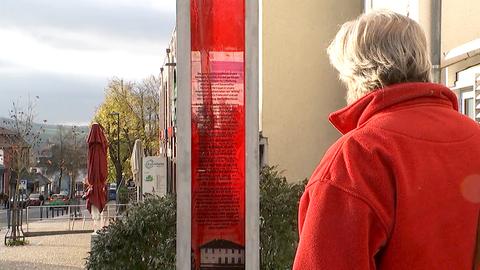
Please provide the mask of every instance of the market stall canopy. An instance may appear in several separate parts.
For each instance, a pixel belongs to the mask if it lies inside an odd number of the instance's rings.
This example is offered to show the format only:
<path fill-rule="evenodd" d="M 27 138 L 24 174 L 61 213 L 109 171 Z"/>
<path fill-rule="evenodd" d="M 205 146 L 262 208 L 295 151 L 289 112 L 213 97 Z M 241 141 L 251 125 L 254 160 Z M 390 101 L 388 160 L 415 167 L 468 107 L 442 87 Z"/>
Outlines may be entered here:
<path fill-rule="evenodd" d="M 107 165 L 107 154 L 108 142 L 105 136 L 101 125 L 94 123 L 91 128 L 91 130 L 87 140 L 88 150 L 88 156 L 87 165 L 88 169 L 87 176 L 88 190 L 86 195 L 87 199 L 87 207 L 90 212 L 93 204 L 101 213 L 107 202 L 106 186 L 107 172 L 108 174 Z"/>
<path fill-rule="evenodd" d="M 135 183 L 137 187 L 140 186 L 141 180 L 141 170 L 143 165 L 144 151 L 143 145 L 141 140 L 137 139 L 135 142 L 130 161 L 131 163 L 131 168 Z"/>

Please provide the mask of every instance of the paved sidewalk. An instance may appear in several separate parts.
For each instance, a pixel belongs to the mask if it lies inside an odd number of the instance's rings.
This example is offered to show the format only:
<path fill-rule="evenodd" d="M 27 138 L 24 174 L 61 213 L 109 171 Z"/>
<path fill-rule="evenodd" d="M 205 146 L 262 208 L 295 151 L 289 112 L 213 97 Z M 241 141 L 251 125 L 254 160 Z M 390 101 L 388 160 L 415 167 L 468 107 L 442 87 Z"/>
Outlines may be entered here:
<path fill-rule="evenodd" d="M 7 220 L 6 216 L 7 210 L 0 207 L 0 230 L 2 230 L 7 227 Z"/>
<path fill-rule="evenodd" d="M 18 247 L 8 247 L 4 246 L 3 239 L 5 231 L 1 231 L 0 236 L 2 237 L 0 247 L 0 270 L 6 269 L 10 270 L 31 269 L 51 270 L 64 269 L 84 269 L 85 260 L 90 250 L 90 233 L 74 234 L 55 235 L 31 237 L 27 238 L 29 245 Z M 52 229 L 58 228 L 60 230 L 65 228 L 65 224 L 61 222 L 49 224 Z M 35 229 L 37 223 L 31 223 L 32 229 Z"/>

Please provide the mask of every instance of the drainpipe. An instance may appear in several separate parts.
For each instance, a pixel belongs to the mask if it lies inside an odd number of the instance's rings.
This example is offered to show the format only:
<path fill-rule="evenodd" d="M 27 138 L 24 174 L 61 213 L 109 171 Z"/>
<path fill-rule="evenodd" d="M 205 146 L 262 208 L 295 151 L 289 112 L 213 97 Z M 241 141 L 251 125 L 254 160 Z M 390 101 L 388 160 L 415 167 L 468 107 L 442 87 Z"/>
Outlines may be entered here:
<path fill-rule="evenodd" d="M 431 12 L 430 37 L 431 51 L 432 73 L 432 77 L 433 81 L 437 83 L 441 83 L 441 22 L 442 4 L 442 0 L 431 0 Z"/>

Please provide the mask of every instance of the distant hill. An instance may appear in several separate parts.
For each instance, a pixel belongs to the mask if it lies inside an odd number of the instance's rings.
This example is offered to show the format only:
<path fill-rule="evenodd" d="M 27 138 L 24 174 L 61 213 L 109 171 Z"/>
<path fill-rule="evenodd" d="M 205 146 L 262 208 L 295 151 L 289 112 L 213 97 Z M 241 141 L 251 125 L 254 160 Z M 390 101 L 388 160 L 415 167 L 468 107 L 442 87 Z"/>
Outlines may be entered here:
<path fill-rule="evenodd" d="M 55 124 L 46 124 L 34 123 L 33 128 L 33 132 L 36 133 L 43 128 L 44 132 L 40 132 L 40 136 L 42 143 L 33 150 L 38 150 L 42 149 L 49 143 L 56 143 L 59 125 Z M 89 130 L 89 126 L 76 126 L 77 131 L 80 132 L 79 139 L 84 139 L 88 134 Z M 0 127 L 9 128 L 11 127 L 12 120 L 8 118 L 0 117 Z M 74 125 L 62 125 L 65 129 L 66 132 L 72 129 Z"/>

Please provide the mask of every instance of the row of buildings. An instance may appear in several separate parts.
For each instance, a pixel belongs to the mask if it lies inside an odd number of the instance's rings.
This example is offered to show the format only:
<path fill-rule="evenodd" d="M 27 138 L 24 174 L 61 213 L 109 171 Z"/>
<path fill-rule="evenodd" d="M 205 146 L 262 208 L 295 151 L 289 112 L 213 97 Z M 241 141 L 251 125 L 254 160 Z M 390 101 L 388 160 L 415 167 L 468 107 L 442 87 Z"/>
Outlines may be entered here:
<path fill-rule="evenodd" d="M 26 142 L 21 138 L 17 134 L 11 130 L 4 128 L 0 127 L 0 194 L 10 194 L 10 179 L 14 170 L 16 164 L 21 163 L 28 163 L 30 149 Z"/>
<path fill-rule="evenodd" d="M 345 106 L 346 88 L 338 81 L 336 72 L 329 63 L 326 51 L 327 46 L 343 23 L 356 17 L 362 13 L 374 9 L 386 8 L 408 16 L 417 21 L 425 30 L 432 55 L 437 80 L 451 88 L 457 95 L 461 112 L 480 122 L 480 22 L 477 18 L 480 13 L 480 2 L 468 0 L 400 0 L 396 1 L 380 0 L 306 0 L 296 3 L 286 0 L 262 0 L 260 4 L 260 124 L 260 164 L 278 165 L 290 182 L 299 181 L 309 177 L 327 149 L 340 135 L 328 121 L 328 114 Z M 177 91 L 176 82 L 176 35 L 174 31 L 161 72 L 162 82 L 161 87 L 161 152 L 168 160 L 169 191 L 175 190 L 176 140 Z"/>
<path fill-rule="evenodd" d="M 39 193 L 47 197 L 52 193 L 60 191 L 68 193 L 71 189 L 72 182 L 72 175 L 65 173 L 61 176 L 61 182 L 59 172 L 47 174 L 47 169 L 52 158 L 52 153 L 46 149 L 36 156 L 35 161 L 32 163 L 31 146 L 26 142 L 15 132 L 6 128 L 0 127 L 0 194 L 10 195 L 13 187 L 14 189 L 16 182 L 11 180 L 18 177 L 13 173 L 22 168 L 28 168 L 26 173 L 21 173 L 20 180 L 25 180 L 26 186 L 22 186 L 21 190 L 27 194 L 34 193 Z M 83 177 L 86 170 L 80 170 L 74 184 L 75 186 L 74 190 L 79 190 L 83 191 Z"/>

